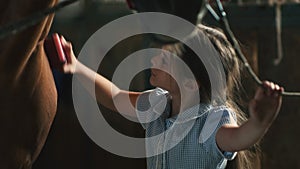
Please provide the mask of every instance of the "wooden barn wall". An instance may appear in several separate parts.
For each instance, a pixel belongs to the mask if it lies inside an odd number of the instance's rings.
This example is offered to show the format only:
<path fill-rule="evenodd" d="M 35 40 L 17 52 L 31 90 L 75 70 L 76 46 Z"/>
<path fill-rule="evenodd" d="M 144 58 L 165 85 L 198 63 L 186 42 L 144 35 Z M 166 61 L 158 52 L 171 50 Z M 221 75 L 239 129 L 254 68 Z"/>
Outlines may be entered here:
<path fill-rule="evenodd" d="M 274 7 L 265 7 L 249 6 L 241 7 L 233 6 L 227 7 L 228 13 L 233 30 L 237 36 L 249 61 L 261 78 L 274 81 L 286 87 L 286 90 L 300 90 L 300 74 L 299 67 L 300 59 L 299 55 L 300 51 L 300 5 L 284 5 L 282 8 L 283 28 L 282 35 L 284 57 L 278 66 L 273 65 L 273 60 L 277 57 L 276 34 L 275 28 Z M 72 104 L 71 87 L 71 76 L 56 74 L 58 80 L 60 94 L 59 109 L 45 146 L 41 154 L 33 167 L 35 169 L 64 169 L 68 168 L 77 169 L 84 169 L 109 168 L 113 169 L 124 168 L 138 169 L 145 168 L 145 159 L 134 159 L 126 158 L 114 155 L 99 147 L 89 139 L 82 129 L 78 121 Z M 292 97 L 284 97 L 282 110 L 262 142 L 262 151 L 264 152 L 263 169 L 300 168 L 300 163 L 298 159 L 300 136 L 300 98 Z M 97 5 L 91 4 L 76 15 L 72 17 L 62 12 L 58 14 L 53 24 L 52 31 L 61 33 L 69 40 L 73 42 L 76 54 L 78 53 L 86 40 L 97 30 L 103 25 L 113 20 L 130 13 L 124 4 Z M 141 36 L 134 36 L 115 46 L 109 54 L 108 58 L 103 66 L 99 71 L 108 77 L 113 73 L 112 67 L 116 66 L 121 60 L 133 51 L 146 47 L 145 37 Z M 103 114 L 109 122 L 119 131 L 135 137 L 143 137 L 143 130 L 138 124 L 130 122 L 116 113 L 112 113 L 108 110 Z M 247 83 L 245 89 L 247 96 L 252 97 L 255 86 L 250 77 L 246 76 L 244 78 Z M 133 83 L 132 88 L 136 90 L 142 90 L 147 82 L 145 80 L 141 83 Z M 209 16 L 204 21 L 209 24 L 216 25 Z M 141 74 L 140 79 L 146 79 L 145 74 Z M 123 44 L 127 44 L 125 48 Z"/>

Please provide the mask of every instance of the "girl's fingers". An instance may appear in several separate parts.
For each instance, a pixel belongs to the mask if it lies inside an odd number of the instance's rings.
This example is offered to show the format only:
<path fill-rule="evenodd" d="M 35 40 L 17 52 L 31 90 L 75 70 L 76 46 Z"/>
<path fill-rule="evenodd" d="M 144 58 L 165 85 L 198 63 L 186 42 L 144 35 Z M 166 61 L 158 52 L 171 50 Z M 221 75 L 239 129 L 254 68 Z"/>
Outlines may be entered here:
<path fill-rule="evenodd" d="M 275 84 L 274 92 L 274 96 L 277 97 L 279 96 L 281 92 L 280 89 L 279 85 Z"/>
<path fill-rule="evenodd" d="M 284 92 L 284 88 L 282 87 L 280 87 L 280 92 L 283 93 Z"/>
<path fill-rule="evenodd" d="M 267 84 L 267 89 L 266 87 L 267 92 L 267 96 L 269 96 L 273 94 L 274 84 L 273 83 L 268 81 Z"/>
<path fill-rule="evenodd" d="M 284 90 L 283 87 L 281 87 L 278 85 L 272 82 L 266 81 L 263 82 L 263 87 L 265 91 L 264 93 L 268 96 L 270 96 L 279 97 Z"/>
<path fill-rule="evenodd" d="M 280 89 L 279 85 L 276 84 L 275 87 L 275 88 L 278 92 Z"/>
<path fill-rule="evenodd" d="M 262 87 L 259 87 L 256 92 L 255 99 L 262 99 L 262 98 L 267 96 L 268 97 L 272 96 L 276 97 L 281 96 L 279 95 L 283 92 L 283 88 L 276 84 L 272 82 L 267 81 L 263 81 Z"/>
<path fill-rule="evenodd" d="M 62 46 L 64 50 L 66 56 L 67 62 L 67 63 L 71 63 L 72 59 L 71 61 L 72 46 L 71 43 L 66 41 L 64 37 L 61 35 L 60 38 L 61 38 Z"/>
<path fill-rule="evenodd" d="M 268 95 L 266 94 L 268 94 L 268 90 L 270 86 L 270 82 L 266 81 L 264 81 L 262 85 L 264 92 L 264 94 Z"/>
<path fill-rule="evenodd" d="M 271 84 L 270 88 L 271 86 L 270 91 L 270 96 L 272 96 L 276 94 L 277 93 L 275 89 L 276 88 L 274 83 L 272 82 L 271 83 Z"/>

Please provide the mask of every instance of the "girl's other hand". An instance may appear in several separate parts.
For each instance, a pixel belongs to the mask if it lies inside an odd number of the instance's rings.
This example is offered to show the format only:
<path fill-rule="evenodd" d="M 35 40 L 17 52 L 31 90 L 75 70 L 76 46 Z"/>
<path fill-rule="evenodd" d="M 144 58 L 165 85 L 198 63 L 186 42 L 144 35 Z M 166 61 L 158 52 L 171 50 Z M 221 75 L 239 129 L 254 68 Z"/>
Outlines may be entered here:
<path fill-rule="evenodd" d="M 265 127 L 269 127 L 273 121 L 277 116 L 281 107 L 282 99 L 281 93 L 285 90 L 284 89 L 276 84 L 272 82 L 266 81 L 264 81 L 262 86 L 258 87 L 256 91 L 255 96 L 251 101 L 249 105 L 250 117 L 250 118 L 254 120 Z"/>

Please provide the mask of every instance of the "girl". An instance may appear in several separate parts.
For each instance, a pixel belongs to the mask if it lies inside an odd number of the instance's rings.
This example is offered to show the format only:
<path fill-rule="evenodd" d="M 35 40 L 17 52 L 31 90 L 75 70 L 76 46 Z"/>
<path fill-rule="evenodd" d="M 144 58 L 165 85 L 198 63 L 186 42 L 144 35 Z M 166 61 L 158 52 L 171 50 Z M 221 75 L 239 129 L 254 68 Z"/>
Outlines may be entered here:
<path fill-rule="evenodd" d="M 251 168 L 251 164 L 247 163 L 246 153 L 241 152 L 257 143 L 264 135 L 277 115 L 281 106 L 281 93 L 284 89 L 271 82 L 265 81 L 262 87 L 258 87 L 255 96 L 249 104 L 249 112 L 250 116 L 248 120 L 241 121 L 244 117 L 242 111 L 236 106 L 234 99 L 240 80 L 239 62 L 232 47 L 222 32 L 199 24 L 192 37 L 188 38 L 187 42 L 197 41 L 202 46 L 207 46 L 202 51 L 205 56 L 217 55 L 222 63 L 227 87 L 216 90 L 220 97 L 212 97 L 212 83 L 205 66 L 193 51 L 181 42 L 163 46 L 163 53 L 151 59 L 152 65 L 150 83 L 157 88 L 143 92 L 136 92 L 121 90 L 111 82 L 99 74 L 96 75 L 95 83 L 97 102 L 117 112 L 114 102 L 119 104 L 125 114 L 139 119 L 146 131 L 146 138 L 150 139 L 146 141 L 147 159 L 147 168 L 152 169 L 172 169 L 181 168 L 188 169 L 225 168 L 228 160 L 233 160 L 239 151 L 239 158 L 246 160 L 240 160 L 239 168 Z M 75 74 L 87 80 L 94 80 L 95 73 L 77 60 L 73 53 L 71 44 L 62 38 L 63 45 L 68 57 L 67 63 L 62 66 L 63 72 Z M 133 106 L 122 105 L 122 101 L 129 97 Z M 188 65 L 189 69 L 179 65 L 181 61 Z M 215 71 L 218 78 L 219 71 Z"/>

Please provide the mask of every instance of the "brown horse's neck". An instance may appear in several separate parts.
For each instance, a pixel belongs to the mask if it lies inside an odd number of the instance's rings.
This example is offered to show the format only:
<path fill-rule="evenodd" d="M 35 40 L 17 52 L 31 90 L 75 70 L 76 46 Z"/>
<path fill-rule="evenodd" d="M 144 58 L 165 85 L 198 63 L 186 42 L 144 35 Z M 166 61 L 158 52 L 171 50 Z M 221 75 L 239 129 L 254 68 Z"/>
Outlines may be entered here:
<path fill-rule="evenodd" d="M 0 157 L 1 161 L 0 166 L 1 169 L 29 169 L 37 157 L 43 146 L 56 113 L 57 95 L 53 78 L 49 64 L 44 52 L 43 45 L 39 42 L 43 40 L 49 31 L 53 17 L 50 15 L 37 24 L 29 28 L 14 35 L 0 39 L 0 128 L 3 138 L 0 139 Z M 12 0 L 7 1 L 3 0 L 0 3 L 0 26 L 16 21 L 21 18 L 25 17 L 54 5 L 58 0 L 30 0 L 26 1 Z"/>

